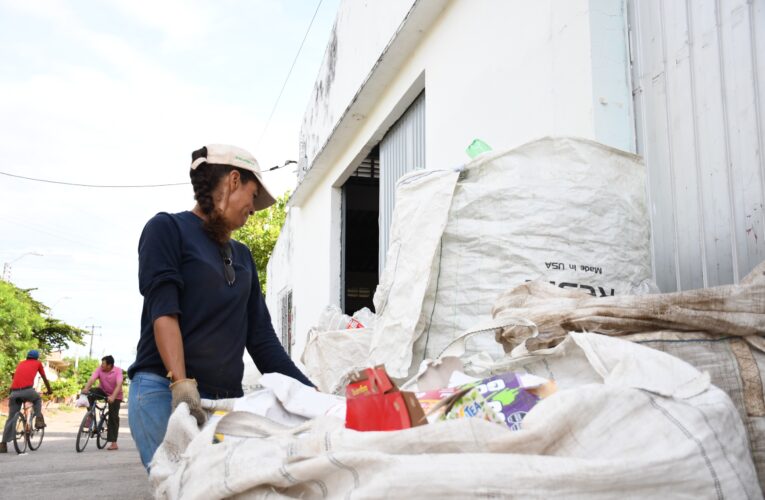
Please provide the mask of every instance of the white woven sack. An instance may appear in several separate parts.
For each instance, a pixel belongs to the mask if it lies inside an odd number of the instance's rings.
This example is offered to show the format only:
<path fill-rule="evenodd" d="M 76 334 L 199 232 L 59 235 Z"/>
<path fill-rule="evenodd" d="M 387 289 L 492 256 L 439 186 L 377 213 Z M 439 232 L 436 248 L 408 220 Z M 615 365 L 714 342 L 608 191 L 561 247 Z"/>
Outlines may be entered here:
<path fill-rule="evenodd" d="M 524 340 L 524 347 L 533 349 L 553 345 L 568 334 L 571 329 L 600 332 L 644 344 L 682 359 L 700 370 L 709 372 L 713 383 L 729 395 L 744 421 L 755 466 L 758 472 L 761 486 L 765 487 L 765 344 L 765 261 L 757 266 L 738 284 L 663 294 L 601 298 L 596 299 L 580 291 L 562 290 L 541 282 L 533 282 L 514 287 L 498 298 L 492 311 L 494 320 L 491 326 L 503 326 L 522 323 L 510 321 L 520 317 L 537 326 L 540 333 L 536 334 L 528 328 L 503 328 L 496 338 L 508 350 Z"/>
<path fill-rule="evenodd" d="M 416 172 L 405 176 L 399 181 L 386 265 L 374 298 L 378 319 L 372 350 L 372 361 L 384 364 L 393 377 L 411 376 L 423 358 L 433 358 L 451 341 L 472 326 L 487 319 L 496 297 L 511 287 L 540 277 L 564 288 L 579 288 L 598 296 L 627 293 L 642 287 L 651 278 L 650 231 L 645 199 L 645 170 L 638 157 L 591 141 L 568 138 L 545 138 L 508 151 L 482 155 L 465 167 L 458 180 L 451 171 Z M 476 352 L 497 347 L 489 338 L 487 344 L 474 346 Z"/>
<path fill-rule="evenodd" d="M 358 432 L 345 429 L 340 419 L 319 418 L 290 430 L 251 413 L 234 412 L 223 418 L 218 425 L 199 432 L 184 403 L 172 414 L 165 439 L 153 462 L 150 477 L 157 498 L 177 499 L 252 498 L 560 498 L 762 498 L 740 418 L 727 395 L 709 383 L 709 378 L 681 360 L 636 344 L 594 334 L 573 334 L 557 347 L 507 360 L 505 367 L 555 379 L 560 391 L 538 403 L 524 419 L 521 431 L 511 431 L 503 426 L 476 419 L 455 420 L 392 432 Z M 215 431 L 227 435 L 223 443 L 211 444 Z"/>
<path fill-rule="evenodd" d="M 556 339 L 565 337 L 569 330 L 598 332 L 613 335 L 623 335 L 667 330 L 692 332 L 703 331 L 718 337 L 737 336 L 765 353 L 765 261 L 757 265 L 738 285 L 726 285 L 671 293 L 595 298 L 580 290 L 563 290 L 540 280 L 511 287 L 496 299 L 491 315 L 498 321 L 505 316 L 524 318 L 534 323 L 541 333 L 535 342 L 538 346 L 554 345 Z M 510 350 L 519 340 L 528 336 L 528 332 L 505 328 L 497 336 L 497 341 L 503 344 L 504 350 Z"/>
<path fill-rule="evenodd" d="M 385 266 L 374 296 L 374 301 L 377 318 L 374 337 L 370 349 L 370 365 L 385 364 L 390 375 L 400 378 L 406 376 L 412 357 L 412 345 L 423 328 L 418 325 L 434 267 L 434 261 L 447 220 L 454 190 L 459 176 L 459 171 L 430 170 L 414 172 L 404 176 L 397 182 L 396 201 Z"/>
<path fill-rule="evenodd" d="M 373 330 L 365 328 L 328 331 L 319 331 L 315 329 L 311 329 L 308 334 L 308 339 L 300 360 L 305 366 L 307 377 L 323 392 L 336 392 L 338 384 L 346 373 L 355 369 L 368 367 L 367 363 L 370 345 L 372 340 Z"/>
<path fill-rule="evenodd" d="M 641 334 L 622 337 L 678 357 L 700 370 L 704 370 L 710 372 L 711 382 L 729 395 L 744 422 L 755 467 L 757 471 L 761 488 L 765 488 L 765 394 L 762 389 L 765 385 L 765 354 L 761 351 L 753 348 L 740 338 L 719 339 L 703 333 L 677 332 L 666 331 L 649 334 Z"/>

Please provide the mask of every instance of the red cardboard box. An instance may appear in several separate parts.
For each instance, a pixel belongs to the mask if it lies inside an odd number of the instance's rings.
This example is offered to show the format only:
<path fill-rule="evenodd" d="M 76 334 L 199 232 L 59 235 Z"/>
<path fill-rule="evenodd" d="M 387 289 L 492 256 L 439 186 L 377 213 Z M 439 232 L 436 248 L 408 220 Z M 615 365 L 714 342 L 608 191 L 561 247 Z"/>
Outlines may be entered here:
<path fill-rule="evenodd" d="M 424 413 L 414 393 L 399 391 L 395 384 L 389 378 L 383 366 L 379 366 L 365 370 L 346 387 L 347 404 L 346 409 L 346 428 L 362 431 L 375 431 L 398 430 L 420 425 L 427 423 Z"/>

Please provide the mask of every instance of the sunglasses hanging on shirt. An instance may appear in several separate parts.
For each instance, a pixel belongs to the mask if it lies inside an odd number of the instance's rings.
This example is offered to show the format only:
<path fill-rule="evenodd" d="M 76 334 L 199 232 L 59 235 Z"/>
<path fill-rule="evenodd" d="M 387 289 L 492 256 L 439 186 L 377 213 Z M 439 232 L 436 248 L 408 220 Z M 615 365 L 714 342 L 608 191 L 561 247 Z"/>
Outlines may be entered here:
<path fill-rule="evenodd" d="M 221 255 L 223 259 L 224 267 L 224 276 L 229 286 L 233 286 L 236 277 L 235 274 L 235 270 L 233 265 L 231 244 L 229 243 L 219 249 Z"/>

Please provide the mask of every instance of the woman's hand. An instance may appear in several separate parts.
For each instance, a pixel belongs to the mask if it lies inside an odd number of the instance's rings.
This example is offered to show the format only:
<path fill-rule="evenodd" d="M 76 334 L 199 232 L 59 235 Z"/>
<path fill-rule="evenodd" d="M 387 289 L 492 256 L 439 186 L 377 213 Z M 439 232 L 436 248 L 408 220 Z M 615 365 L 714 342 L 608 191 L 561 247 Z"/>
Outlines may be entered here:
<path fill-rule="evenodd" d="M 174 411 L 179 404 L 183 402 L 187 404 L 191 415 L 195 417 L 199 426 L 201 426 L 207 421 L 207 414 L 201 406 L 201 401 L 197 386 L 196 379 L 184 379 L 171 383 L 170 387 L 172 394 L 172 410 Z"/>

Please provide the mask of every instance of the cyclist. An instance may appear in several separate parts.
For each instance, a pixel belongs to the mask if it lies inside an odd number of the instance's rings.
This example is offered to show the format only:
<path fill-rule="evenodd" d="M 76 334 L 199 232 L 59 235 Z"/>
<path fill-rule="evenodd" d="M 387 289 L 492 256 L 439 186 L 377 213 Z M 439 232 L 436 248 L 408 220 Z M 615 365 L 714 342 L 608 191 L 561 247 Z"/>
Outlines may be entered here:
<path fill-rule="evenodd" d="M 40 429 L 46 426 L 41 410 L 42 404 L 41 396 L 34 388 L 35 377 L 39 373 L 47 389 L 47 393 L 51 395 L 52 391 L 43 366 L 39 359 L 39 352 L 33 348 L 27 354 L 26 360 L 20 362 L 15 370 L 11 385 L 11 391 L 9 397 L 9 415 L 5 425 L 2 440 L 0 444 L 0 453 L 7 453 L 7 443 L 13 439 L 14 428 L 14 421 L 13 417 L 20 409 L 24 401 L 33 402 L 33 412 L 35 416 L 35 428 Z"/>
<path fill-rule="evenodd" d="M 123 397 L 122 391 L 123 373 L 121 368 L 114 366 L 114 358 L 110 354 L 102 358 L 102 363 L 92 374 L 83 390 L 83 394 L 94 393 L 106 397 L 109 407 L 109 416 L 107 424 L 107 441 L 112 444 L 105 449 L 112 451 L 118 450 L 117 440 L 118 436 L 120 418 L 119 413 Z M 91 386 L 96 380 L 100 380 L 100 386 L 91 390 Z M 94 398 L 91 396 L 88 397 L 91 406 L 94 402 Z"/>

